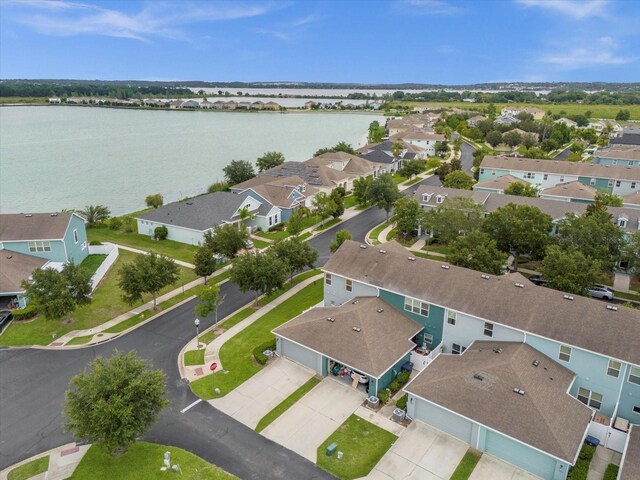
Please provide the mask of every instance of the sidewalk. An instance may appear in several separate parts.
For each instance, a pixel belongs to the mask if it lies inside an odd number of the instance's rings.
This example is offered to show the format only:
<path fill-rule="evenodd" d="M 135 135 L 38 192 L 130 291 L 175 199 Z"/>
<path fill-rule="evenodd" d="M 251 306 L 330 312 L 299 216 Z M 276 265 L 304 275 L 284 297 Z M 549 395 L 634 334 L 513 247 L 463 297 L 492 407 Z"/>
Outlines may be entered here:
<path fill-rule="evenodd" d="M 16 468 L 43 457 L 49 457 L 49 467 L 47 471 L 30 478 L 30 480 L 63 480 L 70 477 L 90 447 L 90 444 L 78 446 L 76 443 L 70 443 L 56 448 L 44 453 L 34 456 L 16 464 L 0 472 L 0 480 L 6 480 L 10 472 Z"/>
<path fill-rule="evenodd" d="M 181 378 L 186 378 L 192 381 L 197 379 L 209 373 L 208 365 L 215 361 L 218 365 L 217 372 L 224 369 L 219 356 L 220 349 L 225 342 L 255 322 L 271 310 L 285 301 L 313 282 L 321 278 L 323 274 L 320 274 L 303 281 L 275 299 L 267 305 L 262 307 L 245 319 L 226 331 L 204 347 L 205 349 L 204 365 L 188 366 L 184 366 L 184 352 L 197 349 L 196 338 L 194 338 L 184 346 L 178 357 L 178 367 L 180 372 Z M 218 327 L 214 325 L 201 333 L 200 336 Z M 226 318 L 232 317 L 237 312 L 234 312 Z M 241 310 L 247 307 L 243 306 Z"/>

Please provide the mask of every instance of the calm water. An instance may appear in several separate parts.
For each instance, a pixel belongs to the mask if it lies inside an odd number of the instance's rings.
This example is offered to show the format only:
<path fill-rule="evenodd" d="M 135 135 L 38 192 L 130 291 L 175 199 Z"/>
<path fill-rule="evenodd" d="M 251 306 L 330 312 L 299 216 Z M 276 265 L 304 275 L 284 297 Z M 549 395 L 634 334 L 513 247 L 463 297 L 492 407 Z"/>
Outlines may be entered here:
<path fill-rule="evenodd" d="M 163 194 L 166 202 L 201 193 L 213 182 L 223 178 L 222 168 L 233 158 L 253 161 L 265 151 L 281 151 L 287 160 L 305 161 L 318 149 L 344 140 L 355 146 L 364 143 L 368 124 L 377 117 L 370 114 L 344 113 L 235 113 L 203 111 L 146 111 L 56 106 L 52 107 L 0 107 L 0 211 L 4 213 L 51 211 L 67 208 L 81 208 L 89 204 L 105 204 L 115 215 L 143 208 L 145 195 L 158 192 Z"/>

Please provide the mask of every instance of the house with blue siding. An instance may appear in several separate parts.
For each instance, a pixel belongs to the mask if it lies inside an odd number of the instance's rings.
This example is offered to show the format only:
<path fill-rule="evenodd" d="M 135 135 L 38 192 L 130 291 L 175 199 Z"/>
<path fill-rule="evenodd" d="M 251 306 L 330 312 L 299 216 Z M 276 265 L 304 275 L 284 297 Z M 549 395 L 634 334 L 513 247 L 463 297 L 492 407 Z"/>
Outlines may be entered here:
<path fill-rule="evenodd" d="M 605 190 L 610 193 L 622 196 L 629 195 L 640 189 L 640 169 L 619 165 L 604 165 L 591 163 L 571 162 L 539 159 L 517 158 L 497 156 L 485 156 L 480 166 L 479 173 L 479 182 L 484 182 L 488 180 L 502 176 L 509 175 L 535 185 L 542 190 L 563 184 L 576 181 L 592 187 L 598 190 Z"/>
<path fill-rule="evenodd" d="M 78 265 L 88 256 L 89 251 L 84 218 L 74 213 L 53 213 L 0 214 L 0 300 L 5 304 L 12 301 L 23 309 L 27 302 L 20 285 L 22 281 L 27 279 L 35 269 L 48 267 L 59 268 L 70 261 Z"/>
<path fill-rule="evenodd" d="M 569 466 L 575 463 L 581 443 L 587 434 L 599 438 L 604 446 L 622 453 L 631 424 L 640 424 L 640 311 L 590 298 L 576 296 L 534 285 L 519 273 L 493 276 L 412 256 L 410 252 L 394 242 L 373 247 L 347 240 L 325 265 L 325 307 L 338 311 L 370 297 L 379 299 L 382 310 L 404 315 L 421 327 L 410 340 L 417 346 L 408 355 L 414 369 L 420 371 L 406 388 L 408 395 L 408 414 L 462 439 L 481 451 L 487 451 L 544 478 L 560 480 L 565 478 Z M 290 341 L 284 333 L 276 329 L 280 354 L 304 364 L 331 356 L 316 344 L 314 360 L 305 341 Z M 397 354 L 403 352 L 397 346 L 406 333 L 396 336 L 391 328 L 382 338 L 370 343 L 348 342 L 355 349 L 382 352 L 388 342 Z M 361 332 L 369 329 L 369 321 L 376 313 L 358 319 Z M 405 358 L 398 355 L 399 363 L 386 359 L 394 372 Z M 315 315 L 319 323 L 333 323 L 322 314 Z M 353 315 L 345 313 L 346 325 L 354 324 Z M 385 382 L 379 382 L 369 391 L 378 392 Z M 288 349 L 289 343 L 295 344 L 298 350 Z M 458 356 L 469 359 L 457 361 Z"/>
<path fill-rule="evenodd" d="M 594 153 L 592 161 L 594 164 L 631 167 L 640 167 L 640 145 L 615 145 L 599 150 Z"/>

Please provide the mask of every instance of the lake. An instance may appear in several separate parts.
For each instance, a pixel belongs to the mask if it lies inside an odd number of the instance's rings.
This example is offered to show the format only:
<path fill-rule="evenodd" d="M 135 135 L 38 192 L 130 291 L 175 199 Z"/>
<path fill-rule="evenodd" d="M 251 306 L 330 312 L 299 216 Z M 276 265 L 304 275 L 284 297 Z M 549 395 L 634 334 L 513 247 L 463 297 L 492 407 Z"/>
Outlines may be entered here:
<path fill-rule="evenodd" d="M 90 204 L 107 205 L 115 215 L 145 208 L 144 199 L 148 194 L 162 193 L 166 203 L 205 192 L 209 184 L 223 178 L 222 168 L 233 159 L 253 161 L 266 151 L 281 151 L 287 160 L 303 161 L 311 157 L 315 150 L 344 141 L 358 147 L 365 142 L 368 124 L 380 116 L 370 114 L 329 112 L 249 113 L 199 111 L 157 111 L 64 106 L 44 107 L 0 107 L 0 212 L 9 213 L 53 211 L 69 208 L 81 209 Z"/>

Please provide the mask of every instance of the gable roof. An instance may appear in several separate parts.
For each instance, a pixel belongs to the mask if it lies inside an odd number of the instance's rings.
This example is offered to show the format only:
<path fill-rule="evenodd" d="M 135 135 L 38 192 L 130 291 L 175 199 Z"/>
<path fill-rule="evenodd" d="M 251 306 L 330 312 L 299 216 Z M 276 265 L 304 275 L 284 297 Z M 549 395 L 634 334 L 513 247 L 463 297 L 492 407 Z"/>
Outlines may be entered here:
<path fill-rule="evenodd" d="M 346 173 L 361 175 L 369 174 L 378 168 L 378 167 L 375 163 L 361 157 L 343 152 L 328 152 L 312 158 L 304 162 L 306 164 L 312 166 L 325 166 Z M 334 168 L 337 164 L 341 164 L 342 168 Z"/>
<path fill-rule="evenodd" d="M 613 145 L 612 147 L 605 149 L 597 151 L 594 155 L 594 157 L 601 158 L 613 159 L 626 160 L 640 160 L 640 145 Z"/>
<path fill-rule="evenodd" d="M 547 195 L 554 196 L 567 197 L 588 200 L 594 200 L 597 192 L 597 189 L 577 181 L 571 181 L 573 182 L 562 183 L 550 188 L 545 189 L 540 192 L 541 196 Z"/>
<path fill-rule="evenodd" d="M 575 375 L 569 370 L 525 343 L 486 341 L 476 341 L 461 355 L 440 355 L 408 384 L 405 390 L 552 455 L 573 465 L 592 415 L 592 410 L 567 393 Z M 514 392 L 514 388 L 525 391 L 524 396 Z M 535 359 L 540 363 L 537 367 L 532 364 Z"/>
<path fill-rule="evenodd" d="M 330 258 L 324 267 L 325 271 L 366 283 L 507 326 L 632 363 L 640 366 L 640 351 L 637 347 L 637 340 L 640 336 L 640 311 L 619 305 L 617 311 L 607 310 L 605 301 L 575 295 L 572 301 L 565 299 L 562 292 L 535 285 L 518 273 L 482 278 L 480 272 L 453 266 L 443 270 L 440 262 L 419 258 L 409 261 L 410 252 L 399 253 L 389 250 L 385 255 L 378 252 L 386 246 L 361 248 L 357 242 L 347 241 Z M 524 284 L 524 288 L 517 288 L 516 283 Z M 617 328 L 610 328 L 614 322 Z"/>
<path fill-rule="evenodd" d="M 33 213 L 31 214 L 0 214 L 0 241 L 52 240 L 63 239 L 71 219 L 74 213 Z"/>
<path fill-rule="evenodd" d="M 25 291 L 21 284 L 22 280 L 27 280 L 36 269 L 41 268 L 48 263 L 47 259 L 37 257 L 7 250 L 2 250 L 0 253 L 0 293 L 15 293 Z"/>
<path fill-rule="evenodd" d="M 620 179 L 640 181 L 640 169 L 631 167 L 595 164 L 591 163 L 573 162 L 537 159 L 507 157 L 501 156 L 485 156 L 480 166 L 482 168 L 490 168 L 514 171 L 537 172 L 571 175 L 584 177 L 614 179 Z"/>
<path fill-rule="evenodd" d="M 312 186 L 306 186 L 303 180 L 296 176 L 292 176 L 273 180 L 273 181 L 252 187 L 251 189 L 271 204 L 283 208 L 291 208 L 308 196 L 313 195 L 318 192 L 318 189 Z M 300 195 L 296 198 L 292 198 L 292 193 L 297 190 Z M 298 189 L 304 187 L 304 191 Z"/>
<path fill-rule="evenodd" d="M 507 188 L 512 182 L 528 183 L 523 180 L 515 177 L 511 175 L 504 175 L 502 176 L 479 182 L 473 185 L 474 190 L 482 188 L 488 189 L 503 190 Z"/>
<path fill-rule="evenodd" d="M 379 377 L 415 346 L 411 339 L 424 328 L 421 325 L 382 300 L 376 297 L 357 297 L 340 307 L 319 307 L 309 310 L 274 330 L 275 334 L 283 337 L 322 353 L 337 361 L 374 377 Z M 331 317 L 335 321 L 327 321 Z M 353 331 L 354 327 L 361 331 Z"/>
<path fill-rule="evenodd" d="M 262 172 L 256 177 L 240 184 L 233 186 L 234 189 L 243 189 L 270 182 L 275 178 L 279 178 L 296 176 L 302 179 L 305 184 L 319 186 L 332 187 L 341 182 L 352 177 L 349 173 L 339 171 L 324 165 L 316 165 L 303 162 L 288 161 L 277 166 Z"/>
<path fill-rule="evenodd" d="M 634 205 L 640 205 L 640 191 L 637 191 L 633 193 L 622 197 L 623 201 L 623 205 L 627 204 Z"/>
<path fill-rule="evenodd" d="M 135 218 L 201 231 L 204 231 L 225 223 L 231 222 L 239 218 L 236 212 L 247 202 L 247 195 L 238 194 L 227 192 L 215 192 L 188 199 L 171 203 L 142 214 Z"/>

